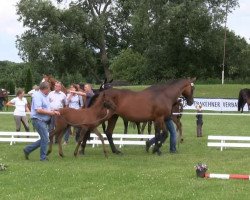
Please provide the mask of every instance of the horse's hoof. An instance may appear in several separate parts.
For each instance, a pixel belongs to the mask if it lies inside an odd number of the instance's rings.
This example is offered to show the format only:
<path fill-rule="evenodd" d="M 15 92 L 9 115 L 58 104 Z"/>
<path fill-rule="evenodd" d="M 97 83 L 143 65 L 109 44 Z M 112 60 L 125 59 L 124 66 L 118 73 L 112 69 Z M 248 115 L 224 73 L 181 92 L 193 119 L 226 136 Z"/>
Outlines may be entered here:
<path fill-rule="evenodd" d="M 82 156 L 86 154 L 82 151 L 77 152 L 80 154 L 78 155 L 82 155 Z"/>
<path fill-rule="evenodd" d="M 180 143 L 183 143 L 184 141 L 184 139 L 182 139 L 181 138 Z"/>
<path fill-rule="evenodd" d="M 155 153 L 160 149 L 158 147 L 157 149 L 155 145 L 152 151 L 153 155 Z"/>
<path fill-rule="evenodd" d="M 60 153 L 59 152 L 59 155 L 62 159 L 64 156 L 64 155 Z"/>
<path fill-rule="evenodd" d="M 48 156 L 51 152 L 52 151 L 48 151 L 46 155 Z"/>
<path fill-rule="evenodd" d="M 149 141 L 146 141 L 146 147 L 145 148 L 146 152 L 149 152 L 149 149 L 151 145 L 150 145 Z"/>
<path fill-rule="evenodd" d="M 159 149 L 157 152 L 158 157 L 159 155 L 160 157 L 162 153 Z"/>
<path fill-rule="evenodd" d="M 122 155 L 124 154 L 120 151 L 118 150 L 114 152 L 114 153 L 118 155 Z"/>

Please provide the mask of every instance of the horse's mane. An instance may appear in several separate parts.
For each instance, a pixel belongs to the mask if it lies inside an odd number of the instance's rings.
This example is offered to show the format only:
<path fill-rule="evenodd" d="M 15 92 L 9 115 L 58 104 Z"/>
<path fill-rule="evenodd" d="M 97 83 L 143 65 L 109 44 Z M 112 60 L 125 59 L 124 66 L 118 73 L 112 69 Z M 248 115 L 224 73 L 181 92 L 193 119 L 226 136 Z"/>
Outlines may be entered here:
<path fill-rule="evenodd" d="M 166 81 L 168 82 L 153 85 L 145 89 L 145 90 L 150 89 L 150 90 L 152 89 L 156 90 L 171 86 L 172 85 L 173 85 L 181 81 L 187 80 L 185 79 L 172 79 L 170 80 Z"/>
<path fill-rule="evenodd" d="M 91 97 L 88 107 L 91 107 L 96 101 L 100 94 L 101 93 L 96 93 L 98 94 L 93 94 L 95 95 Z"/>

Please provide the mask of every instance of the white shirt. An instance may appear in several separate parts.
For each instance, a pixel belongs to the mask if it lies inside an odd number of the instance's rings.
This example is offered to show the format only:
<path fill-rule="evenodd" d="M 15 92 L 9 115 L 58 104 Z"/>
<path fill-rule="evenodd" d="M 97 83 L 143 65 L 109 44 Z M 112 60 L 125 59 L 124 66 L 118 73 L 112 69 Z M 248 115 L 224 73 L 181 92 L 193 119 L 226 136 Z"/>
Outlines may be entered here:
<path fill-rule="evenodd" d="M 67 96 L 67 102 L 66 102 L 69 107 L 69 108 L 80 109 L 83 105 L 83 101 L 82 97 L 76 94 L 74 95 L 69 99 L 70 95 L 69 93 Z"/>
<path fill-rule="evenodd" d="M 38 91 L 38 90 L 33 89 L 29 91 L 28 94 L 32 97 L 33 97 L 34 93 Z"/>
<path fill-rule="evenodd" d="M 16 98 L 13 98 L 10 102 L 14 104 L 15 108 L 14 113 L 15 116 L 26 116 L 25 108 L 27 104 L 27 100 L 24 96 L 21 100 L 19 97 L 14 97 Z"/>
<path fill-rule="evenodd" d="M 57 109 L 63 108 L 66 102 L 66 96 L 62 91 L 58 92 L 54 91 L 51 91 L 48 96 L 48 97 L 50 104 L 50 109 L 53 110 L 59 110 Z"/>

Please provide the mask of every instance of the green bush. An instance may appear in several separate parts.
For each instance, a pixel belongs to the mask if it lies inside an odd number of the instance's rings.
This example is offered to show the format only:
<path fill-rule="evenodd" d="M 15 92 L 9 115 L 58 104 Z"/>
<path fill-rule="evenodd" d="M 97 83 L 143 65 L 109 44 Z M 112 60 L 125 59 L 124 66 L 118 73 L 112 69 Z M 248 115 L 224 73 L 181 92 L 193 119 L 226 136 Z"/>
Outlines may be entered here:
<path fill-rule="evenodd" d="M 10 93 L 11 94 L 15 94 L 15 86 L 13 80 L 0 80 L 0 88 L 3 88 L 9 91 Z"/>
<path fill-rule="evenodd" d="M 26 73 L 25 86 L 25 91 L 26 93 L 30 91 L 31 90 L 33 85 L 32 74 L 30 68 L 29 68 Z"/>

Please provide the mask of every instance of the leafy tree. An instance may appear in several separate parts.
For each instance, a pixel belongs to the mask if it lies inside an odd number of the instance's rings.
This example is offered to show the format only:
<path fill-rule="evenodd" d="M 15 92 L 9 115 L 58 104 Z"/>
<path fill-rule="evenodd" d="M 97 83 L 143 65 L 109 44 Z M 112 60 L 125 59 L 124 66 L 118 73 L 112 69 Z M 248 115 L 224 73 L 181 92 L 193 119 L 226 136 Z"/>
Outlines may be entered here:
<path fill-rule="evenodd" d="M 25 91 L 26 93 L 31 90 L 33 85 L 32 76 L 31 70 L 29 67 L 26 74 L 25 89 Z"/>
<path fill-rule="evenodd" d="M 121 3 L 117 1 L 106 0 L 102 1 L 89 1 L 85 0 L 71 1 L 68 8 L 62 9 L 56 8 L 50 1 L 28 0 L 21 0 L 17 5 L 17 12 L 20 17 L 19 19 L 28 30 L 17 39 L 17 46 L 23 60 L 31 62 L 39 67 L 41 71 L 55 74 L 56 72 L 60 76 L 65 73 L 72 73 L 78 70 L 85 76 L 91 75 L 95 78 L 100 80 L 100 73 L 104 73 L 106 78 L 111 79 L 111 74 L 109 68 L 109 61 L 108 52 L 112 55 L 118 53 L 118 48 L 120 42 L 122 47 L 126 43 L 121 40 L 126 31 L 126 19 L 120 10 Z M 117 20 L 115 18 L 119 16 Z"/>
<path fill-rule="evenodd" d="M 142 55 L 137 52 L 133 52 L 133 50 L 131 49 L 127 49 L 123 51 L 122 51 L 119 56 L 116 57 L 113 61 L 111 67 L 113 73 L 113 77 L 116 79 L 121 80 L 125 80 L 129 82 L 134 84 L 138 84 L 145 83 L 148 77 L 145 72 L 145 68 L 146 60 Z"/>
<path fill-rule="evenodd" d="M 16 7 L 19 19 L 27 29 L 17 40 L 17 45 L 21 57 L 31 65 L 33 73 L 40 74 L 46 73 L 55 75 L 67 82 L 75 82 L 73 75 L 80 73 L 79 79 L 83 79 L 87 81 L 99 81 L 106 76 L 109 80 L 112 76 L 110 65 L 113 71 L 114 78 L 124 79 L 134 83 L 148 82 L 152 83 L 185 76 L 197 76 L 204 79 L 219 78 L 221 73 L 221 67 L 223 52 L 224 28 L 223 24 L 226 16 L 226 9 L 230 12 L 238 5 L 238 0 L 188 0 L 184 1 L 176 0 L 104 0 L 100 1 L 80 0 L 70 1 L 58 0 L 58 7 L 50 1 L 30 0 L 20 0 Z M 227 30 L 228 36 L 226 58 L 226 76 L 235 79 L 246 76 L 244 72 L 249 70 L 249 46 L 244 39 Z M 68 6 L 62 7 L 66 1 Z"/>

